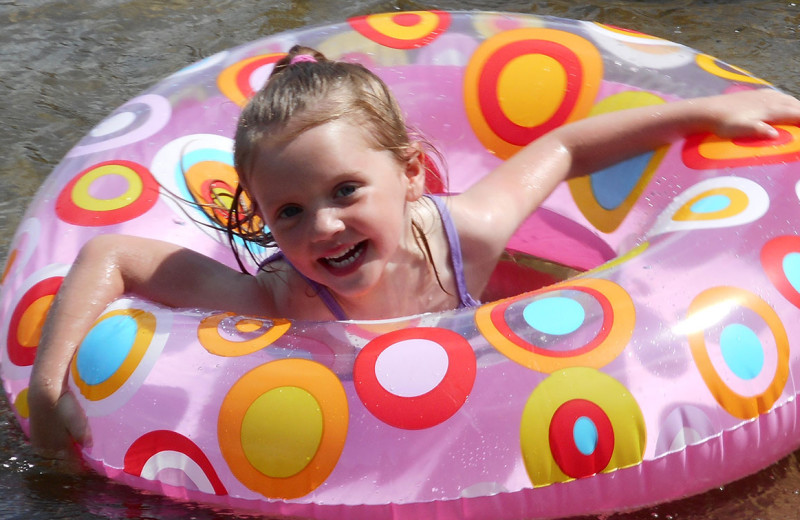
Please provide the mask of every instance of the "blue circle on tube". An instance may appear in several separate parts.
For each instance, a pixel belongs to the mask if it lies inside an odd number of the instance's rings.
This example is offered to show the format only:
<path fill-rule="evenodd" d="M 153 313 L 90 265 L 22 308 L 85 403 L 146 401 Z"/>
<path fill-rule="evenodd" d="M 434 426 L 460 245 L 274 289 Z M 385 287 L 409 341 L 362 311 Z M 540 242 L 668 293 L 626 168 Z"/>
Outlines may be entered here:
<path fill-rule="evenodd" d="M 592 455 L 595 451 L 597 447 L 599 439 L 599 434 L 596 426 L 590 418 L 581 415 L 576 421 L 573 427 L 573 437 L 576 447 L 580 453 L 586 456 Z"/>
<path fill-rule="evenodd" d="M 764 349 L 756 333 L 747 326 L 740 324 L 732 324 L 725 327 L 720 336 L 720 345 L 723 358 L 730 369 L 736 376 L 744 380 L 751 380 L 755 378 L 761 373 L 764 363 Z"/>
<path fill-rule="evenodd" d="M 574 332 L 585 322 L 585 310 L 580 303 L 570 298 L 558 296 L 545 298 L 534 301 L 527 305 L 523 311 L 523 317 L 530 326 L 544 333 L 554 335 L 564 335 Z"/>
<path fill-rule="evenodd" d="M 785 274 L 789 282 L 796 292 L 800 292 L 800 253 L 796 252 L 793 252 L 788 254 L 783 258 L 782 267 Z"/>
<path fill-rule="evenodd" d="M 138 323 L 133 317 L 129 316 L 116 315 L 102 320 L 91 329 L 80 346 L 75 361 L 78 372 L 85 383 L 91 385 L 99 384 L 107 380 L 119 370 L 133 347 L 138 330 Z"/>
<path fill-rule="evenodd" d="M 690 208 L 692 212 L 706 214 L 722 211 L 730 206 L 731 202 L 730 198 L 724 195 L 714 194 L 703 198 L 694 203 Z"/>

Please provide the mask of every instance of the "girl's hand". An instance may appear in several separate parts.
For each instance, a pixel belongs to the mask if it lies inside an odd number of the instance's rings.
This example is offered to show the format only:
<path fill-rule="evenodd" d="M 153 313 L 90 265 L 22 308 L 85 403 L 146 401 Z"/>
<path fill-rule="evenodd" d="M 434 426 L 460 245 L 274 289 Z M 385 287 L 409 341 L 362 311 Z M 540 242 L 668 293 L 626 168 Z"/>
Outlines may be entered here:
<path fill-rule="evenodd" d="M 778 137 L 778 131 L 772 124 L 797 124 L 800 120 L 800 102 L 795 98 L 772 89 L 758 89 L 745 91 L 724 95 L 698 99 L 690 101 L 707 110 L 710 115 L 711 126 L 709 131 L 723 138 L 731 139 L 741 137 L 765 138 L 769 139 Z"/>
<path fill-rule="evenodd" d="M 67 392 L 60 396 L 54 404 L 46 404 L 41 401 L 47 401 L 46 396 L 39 394 L 36 386 L 32 386 L 29 395 L 32 413 L 30 419 L 30 438 L 33 449 L 40 456 L 44 458 L 66 460 L 70 461 L 78 458 L 78 446 L 90 446 L 91 441 L 86 418 L 75 397 L 71 392 Z"/>

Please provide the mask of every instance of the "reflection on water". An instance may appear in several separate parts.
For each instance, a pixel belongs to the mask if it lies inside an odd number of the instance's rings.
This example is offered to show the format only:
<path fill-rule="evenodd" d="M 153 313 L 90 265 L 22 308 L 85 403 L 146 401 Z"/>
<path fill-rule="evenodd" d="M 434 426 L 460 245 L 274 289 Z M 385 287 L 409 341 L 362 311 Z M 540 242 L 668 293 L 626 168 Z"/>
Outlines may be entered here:
<path fill-rule="evenodd" d="M 453 0 L 436 2 L 348 0 L 309 1 L 190 0 L 93 0 L 25 0 L 0 2 L 0 115 L 0 176 L 4 185 L 0 193 L 0 254 L 3 258 L 22 212 L 42 181 L 76 141 L 112 110 L 168 74 L 212 53 L 275 32 L 376 12 L 418 9 L 479 9 L 512 11 L 593 20 L 639 30 L 689 45 L 748 70 L 800 97 L 800 55 L 796 52 L 800 30 L 800 5 L 790 1 L 637 0 L 582 3 L 555 1 Z M 4 397 L 0 397 L 0 519 L 193 519 L 231 518 L 235 516 L 138 493 L 95 476 L 68 476 L 32 456 Z M 612 515 L 618 520 L 723 518 L 733 520 L 796 518 L 800 499 L 800 463 L 797 452 L 755 476 L 697 497 L 635 513 Z"/>

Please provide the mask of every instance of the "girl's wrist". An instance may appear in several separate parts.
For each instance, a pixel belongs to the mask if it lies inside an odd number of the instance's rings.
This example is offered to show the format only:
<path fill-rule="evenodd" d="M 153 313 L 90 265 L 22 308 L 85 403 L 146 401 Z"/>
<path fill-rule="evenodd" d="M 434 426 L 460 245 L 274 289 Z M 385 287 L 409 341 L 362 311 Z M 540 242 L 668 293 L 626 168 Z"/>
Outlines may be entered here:
<path fill-rule="evenodd" d="M 28 398 L 29 404 L 34 404 L 30 401 L 37 401 L 41 404 L 48 404 L 54 407 L 57 401 L 65 394 L 69 391 L 66 373 L 61 376 L 53 376 L 34 371 L 30 379 Z"/>

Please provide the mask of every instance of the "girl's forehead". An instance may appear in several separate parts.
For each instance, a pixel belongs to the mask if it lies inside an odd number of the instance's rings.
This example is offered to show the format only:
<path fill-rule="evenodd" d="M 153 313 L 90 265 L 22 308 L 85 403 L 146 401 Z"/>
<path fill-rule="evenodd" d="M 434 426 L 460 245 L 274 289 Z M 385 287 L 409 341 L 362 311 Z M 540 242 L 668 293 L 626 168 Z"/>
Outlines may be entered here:
<path fill-rule="evenodd" d="M 252 188 L 276 178 L 293 178 L 300 182 L 308 178 L 319 180 L 359 171 L 373 171 L 391 167 L 395 159 L 390 151 L 378 147 L 365 128 L 346 121 L 335 120 L 309 129 L 287 142 L 267 141 L 258 152 L 253 173 L 247 184 Z"/>
<path fill-rule="evenodd" d="M 312 159 L 327 152 L 354 154 L 363 150 L 381 150 L 368 125 L 359 124 L 349 119 L 341 118 L 306 128 L 298 132 L 287 131 L 283 136 L 277 135 L 278 139 L 268 138 L 264 141 L 259 154 L 259 159 L 269 161 L 270 159 L 285 160 L 290 158 L 304 162 Z"/>

